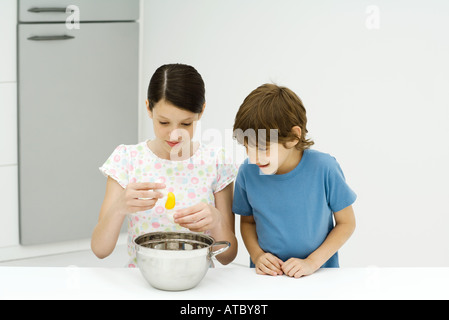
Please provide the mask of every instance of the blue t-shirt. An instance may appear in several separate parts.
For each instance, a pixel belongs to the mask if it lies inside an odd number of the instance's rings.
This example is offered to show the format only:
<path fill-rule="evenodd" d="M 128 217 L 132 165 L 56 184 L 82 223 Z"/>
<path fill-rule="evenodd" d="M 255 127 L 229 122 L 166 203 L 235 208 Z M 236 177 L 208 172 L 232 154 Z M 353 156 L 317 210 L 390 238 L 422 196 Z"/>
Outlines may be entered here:
<path fill-rule="evenodd" d="M 234 213 L 245 216 L 254 216 L 259 245 L 263 251 L 271 253 L 283 261 L 293 258 L 305 259 L 322 244 L 334 226 L 333 219 L 333 212 L 337 212 L 353 204 L 356 199 L 356 195 L 347 184 L 343 173 L 335 158 L 330 155 L 314 150 L 306 149 L 300 162 L 295 169 L 285 174 L 279 175 L 264 175 L 257 165 L 249 163 L 247 158 L 240 168 L 236 181 L 233 208 Z M 322 267 L 328 268 L 339 267 L 337 252 Z M 255 265 L 251 262 L 251 268 Z"/>

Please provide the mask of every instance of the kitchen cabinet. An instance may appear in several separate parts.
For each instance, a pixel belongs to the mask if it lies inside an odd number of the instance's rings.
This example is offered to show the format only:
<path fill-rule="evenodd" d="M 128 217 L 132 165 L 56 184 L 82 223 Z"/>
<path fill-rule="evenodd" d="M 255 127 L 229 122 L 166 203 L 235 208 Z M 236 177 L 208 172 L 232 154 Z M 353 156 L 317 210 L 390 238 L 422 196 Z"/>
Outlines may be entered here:
<path fill-rule="evenodd" d="M 53 23 L 19 24 L 19 60 L 19 180 L 20 202 L 20 243 L 26 245 L 89 238 L 98 219 L 99 210 L 104 196 L 106 179 L 102 176 L 98 169 L 119 144 L 131 144 L 137 142 L 138 74 L 138 51 L 139 28 L 137 22 L 84 22 L 78 29 L 68 30 L 64 23 Z M 79 3 L 82 14 L 91 10 L 91 4 L 97 4 L 95 12 L 101 17 L 104 11 L 101 6 L 107 1 L 70 1 L 71 4 Z M 20 1 L 21 18 L 26 7 L 42 7 L 42 1 Z M 58 4 L 62 5 L 64 1 L 45 1 L 47 7 Z M 111 1 L 111 3 L 129 3 L 132 8 L 134 1 Z M 125 19 L 131 19 L 124 9 Z"/>
<path fill-rule="evenodd" d="M 11 165 L 17 165 L 17 96 L 16 83 L 0 83 L 0 160 L 0 166 Z"/>

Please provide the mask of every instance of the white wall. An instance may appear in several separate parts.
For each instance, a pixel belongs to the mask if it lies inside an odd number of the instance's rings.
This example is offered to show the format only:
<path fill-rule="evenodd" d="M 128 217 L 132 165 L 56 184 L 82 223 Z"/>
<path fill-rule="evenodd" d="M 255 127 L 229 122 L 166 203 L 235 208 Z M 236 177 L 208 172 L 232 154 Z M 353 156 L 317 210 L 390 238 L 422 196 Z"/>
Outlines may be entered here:
<path fill-rule="evenodd" d="M 208 108 L 202 122 L 202 129 L 215 128 L 222 129 L 231 128 L 238 107 L 249 92 L 262 83 L 271 82 L 290 87 L 302 98 L 308 111 L 310 136 L 316 141 L 315 149 L 333 154 L 342 166 L 348 182 L 359 195 L 355 207 L 358 225 L 354 235 L 341 251 L 341 265 L 346 267 L 375 265 L 380 266 L 449 266 L 449 210 L 447 204 L 449 193 L 449 125 L 449 59 L 449 2 L 442 0 L 414 1 L 358 0 L 331 1 L 263 0 L 144 0 L 143 56 L 141 139 L 152 137 L 152 128 L 144 113 L 145 94 L 149 79 L 156 68 L 165 63 L 181 62 L 194 65 L 205 78 Z M 239 261 L 246 261 L 245 250 L 242 246 Z"/>
<path fill-rule="evenodd" d="M 18 190 L 17 149 L 17 93 L 16 60 L 16 29 L 17 5 L 15 0 L 1 0 L 0 3 L 0 248 L 19 244 Z"/>

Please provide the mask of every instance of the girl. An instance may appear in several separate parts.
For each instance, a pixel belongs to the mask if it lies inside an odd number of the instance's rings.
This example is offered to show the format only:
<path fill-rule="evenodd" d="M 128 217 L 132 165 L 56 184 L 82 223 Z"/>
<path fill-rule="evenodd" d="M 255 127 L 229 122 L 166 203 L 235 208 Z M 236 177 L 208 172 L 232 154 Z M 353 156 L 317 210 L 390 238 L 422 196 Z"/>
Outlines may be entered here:
<path fill-rule="evenodd" d="M 233 182 L 238 169 L 224 160 L 224 149 L 206 146 L 192 140 L 197 122 L 202 117 L 205 107 L 205 87 L 201 75 L 191 66 L 179 64 L 169 64 L 157 69 L 150 82 L 148 91 L 147 112 L 153 123 L 155 139 L 134 145 L 119 145 L 99 170 L 107 177 L 106 194 L 100 211 L 98 223 L 92 235 L 91 248 L 97 257 L 104 258 L 111 254 L 115 247 L 124 218 L 128 216 L 128 252 L 130 256 L 129 267 L 136 267 L 135 249 L 132 241 L 142 233 L 161 231 L 181 231 L 206 232 L 218 241 L 225 240 L 231 243 L 230 249 L 216 257 L 223 265 L 233 261 L 237 252 L 237 242 L 234 231 L 234 216 L 231 209 L 233 196 Z M 161 189 L 175 194 L 176 200 L 174 223 L 170 221 L 166 215 Z"/>

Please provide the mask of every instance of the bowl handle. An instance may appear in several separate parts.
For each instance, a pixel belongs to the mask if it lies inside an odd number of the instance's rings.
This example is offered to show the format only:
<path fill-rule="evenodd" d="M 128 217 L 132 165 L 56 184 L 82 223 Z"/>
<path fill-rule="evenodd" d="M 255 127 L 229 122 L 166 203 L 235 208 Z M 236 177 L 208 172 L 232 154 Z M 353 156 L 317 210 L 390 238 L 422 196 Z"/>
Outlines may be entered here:
<path fill-rule="evenodd" d="M 216 251 L 212 251 L 210 254 L 210 258 L 211 258 L 224 252 L 229 249 L 230 245 L 231 246 L 230 242 L 226 241 L 218 241 L 213 244 L 212 243 L 212 247 L 221 245 L 225 245 L 227 246 Z"/>

